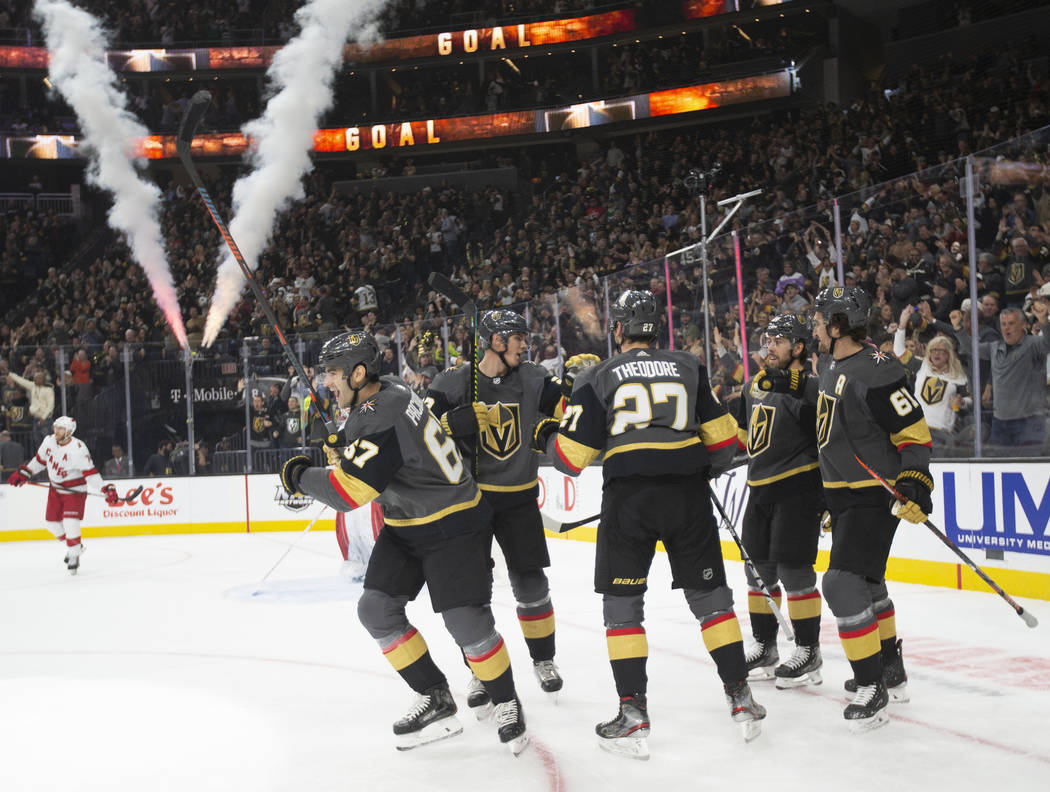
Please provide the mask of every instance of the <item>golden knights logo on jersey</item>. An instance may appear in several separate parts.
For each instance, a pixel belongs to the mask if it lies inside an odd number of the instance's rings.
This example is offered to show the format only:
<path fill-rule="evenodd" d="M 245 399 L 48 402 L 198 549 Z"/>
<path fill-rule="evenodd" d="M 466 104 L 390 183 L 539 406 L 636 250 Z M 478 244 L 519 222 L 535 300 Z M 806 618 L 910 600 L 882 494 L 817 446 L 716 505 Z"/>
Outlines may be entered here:
<path fill-rule="evenodd" d="M 945 395 L 948 382 L 937 377 L 929 376 L 924 382 L 921 391 L 921 395 L 924 402 L 930 405 L 936 404 L 942 401 Z"/>
<path fill-rule="evenodd" d="M 818 449 L 824 447 L 829 440 L 837 398 L 820 392 L 817 403 L 817 417 L 816 424 Z"/>
<path fill-rule="evenodd" d="M 481 445 L 490 456 L 502 460 L 509 458 L 517 451 L 521 444 L 520 419 L 519 403 L 504 404 L 498 402 L 494 405 L 488 406 L 489 425 L 485 428 L 481 435 Z"/>
<path fill-rule="evenodd" d="M 757 404 L 753 407 L 749 423 L 747 449 L 749 456 L 754 457 L 766 450 L 770 444 L 776 408 L 766 405 Z"/>
<path fill-rule="evenodd" d="M 1025 272 L 1024 262 L 1012 261 L 1008 266 L 1006 275 L 1008 284 L 1011 285 L 1017 285 L 1023 283 Z"/>

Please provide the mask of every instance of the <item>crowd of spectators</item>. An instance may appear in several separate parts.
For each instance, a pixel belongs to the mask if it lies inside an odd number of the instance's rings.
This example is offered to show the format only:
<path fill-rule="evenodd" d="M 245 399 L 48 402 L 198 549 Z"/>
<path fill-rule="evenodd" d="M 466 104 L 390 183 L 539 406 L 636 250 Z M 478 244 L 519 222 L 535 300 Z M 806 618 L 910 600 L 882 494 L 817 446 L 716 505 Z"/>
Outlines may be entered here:
<path fill-rule="evenodd" d="M 923 348 L 939 333 L 950 336 L 953 352 L 970 372 L 966 306 L 968 248 L 958 155 L 1025 134 L 1048 124 L 1046 80 L 1019 66 L 1030 54 L 1021 43 L 1017 48 L 915 70 L 890 93 L 874 89 L 847 108 L 815 107 L 726 125 L 659 132 L 616 139 L 591 152 L 557 147 L 492 158 L 491 164 L 515 164 L 528 190 L 466 190 L 437 184 L 412 194 L 334 190 L 326 168 L 318 167 L 306 181 L 307 198 L 282 215 L 258 272 L 281 326 L 296 334 L 362 325 L 378 333 L 390 367 L 419 389 L 442 367 L 461 357 L 467 331 L 451 321 L 447 352 L 443 336 L 451 307 L 424 285 L 427 272 L 440 269 L 462 285 L 482 307 L 529 306 L 532 358 L 556 371 L 563 353 L 606 350 L 600 318 L 605 275 L 615 291 L 630 285 L 665 294 L 663 256 L 700 240 L 699 202 L 689 172 L 721 163 L 721 174 L 708 199 L 709 210 L 719 198 L 761 187 L 765 194 L 747 203 L 732 222 L 741 237 L 750 351 L 755 350 L 764 323 L 777 311 L 807 308 L 819 288 L 837 282 L 831 198 L 840 198 L 845 283 L 864 286 L 873 296 L 872 338 L 892 353 L 898 329 L 906 327 L 903 357 L 943 369 Z M 0 353 L 8 369 L 28 379 L 34 362 L 56 383 L 55 349 L 69 344 L 66 360 L 88 361 L 77 374 L 86 394 L 121 380 L 120 348 L 127 345 L 138 363 L 172 358 L 176 345 L 149 297 L 149 286 L 116 241 L 91 267 L 47 270 L 25 313 L 0 326 Z M 1001 308 L 1016 306 L 1039 327 L 1050 260 L 1050 194 L 1040 178 L 999 183 L 987 173 L 979 179 L 976 239 L 979 255 L 982 352 L 992 390 L 968 396 L 995 417 L 995 331 L 1007 339 Z M 163 228 L 191 344 L 197 346 L 221 241 L 191 189 L 173 183 L 166 188 Z M 712 379 L 727 399 L 742 379 L 742 355 L 732 262 L 724 245 L 711 250 Z M 676 346 L 705 355 L 703 285 L 698 261 L 681 256 L 671 270 Z M 261 311 L 247 295 L 236 307 L 215 347 L 200 353 L 237 359 L 242 338 L 270 335 Z M 1045 141 L 1009 153 L 1043 173 L 1050 158 Z M 226 215 L 232 174 L 225 174 L 212 191 Z M 971 421 L 964 395 L 959 396 L 958 439 Z M 275 354 L 266 353 L 274 373 L 285 373 Z M 400 159 L 390 170 L 407 173 L 412 162 Z M 720 219 L 713 209 L 707 217 L 709 229 Z M 1002 421 L 1032 417 L 1000 413 Z"/>

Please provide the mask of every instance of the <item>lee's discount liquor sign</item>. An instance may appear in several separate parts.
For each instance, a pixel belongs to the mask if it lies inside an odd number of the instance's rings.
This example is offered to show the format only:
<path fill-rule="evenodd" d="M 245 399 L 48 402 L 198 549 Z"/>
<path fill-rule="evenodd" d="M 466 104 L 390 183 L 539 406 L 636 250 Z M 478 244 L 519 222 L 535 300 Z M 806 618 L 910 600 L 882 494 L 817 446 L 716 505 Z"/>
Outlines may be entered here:
<path fill-rule="evenodd" d="M 934 477 L 937 487 L 934 498 L 935 505 L 940 507 L 934 520 L 956 544 L 963 548 L 993 549 L 1027 554 L 1050 555 L 1050 463 L 1021 463 L 943 464 L 934 466 Z"/>

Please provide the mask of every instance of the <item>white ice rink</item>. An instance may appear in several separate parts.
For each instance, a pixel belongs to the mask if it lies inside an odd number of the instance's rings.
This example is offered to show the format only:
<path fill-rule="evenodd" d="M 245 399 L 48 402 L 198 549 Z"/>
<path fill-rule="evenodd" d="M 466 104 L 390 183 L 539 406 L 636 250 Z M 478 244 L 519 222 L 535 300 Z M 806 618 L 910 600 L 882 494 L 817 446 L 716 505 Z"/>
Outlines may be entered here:
<path fill-rule="evenodd" d="M 824 685 L 787 692 L 756 682 L 756 697 L 769 711 L 760 739 L 746 745 L 729 717 L 719 681 L 680 593 L 669 591 L 666 557 L 657 555 L 647 605 L 652 759 L 647 763 L 610 756 L 597 748 L 592 727 L 617 709 L 597 596 L 591 592 L 592 544 L 552 540 L 552 588 L 557 620 L 558 660 L 566 685 L 557 704 L 544 697 L 533 677 L 504 573 L 497 576 L 493 610 L 510 649 L 533 744 L 518 760 L 500 746 L 491 723 L 477 724 L 463 703 L 467 673 L 425 594 L 409 611 L 460 701 L 463 735 L 406 753 L 395 751 L 390 728 L 414 698 L 356 620 L 355 603 L 361 587 L 338 579 L 339 557 L 333 533 L 165 536 L 88 540 L 79 577 L 65 572 L 58 542 L 16 542 L 0 545 L 0 791 L 37 790 L 133 792 L 230 790 L 551 790 L 609 792 L 616 789 L 705 790 L 933 790 L 1007 792 L 1050 790 L 1050 602 L 1024 601 L 1043 623 L 1030 630 L 997 595 L 890 583 L 913 701 L 891 707 L 891 724 L 867 735 L 850 735 L 842 718 L 844 680 L 851 675 L 826 608 L 823 629 Z M 742 565 L 728 564 L 743 627 L 747 631 Z M 290 543 L 303 539 L 254 598 L 257 582 Z"/>

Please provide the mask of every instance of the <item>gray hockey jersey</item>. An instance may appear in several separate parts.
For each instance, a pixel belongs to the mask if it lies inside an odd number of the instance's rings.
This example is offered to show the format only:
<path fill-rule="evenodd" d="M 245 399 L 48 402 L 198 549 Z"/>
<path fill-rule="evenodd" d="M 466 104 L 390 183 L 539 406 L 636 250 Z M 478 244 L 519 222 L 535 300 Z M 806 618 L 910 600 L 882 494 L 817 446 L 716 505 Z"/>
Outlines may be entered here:
<path fill-rule="evenodd" d="M 819 380 L 811 379 L 807 385 L 807 400 L 815 400 L 817 445 L 825 495 L 829 502 L 848 492 L 855 496 L 863 489 L 884 499 L 879 482 L 871 477 L 857 461 L 857 456 L 892 484 L 902 469 L 920 470 L 928 473 L 932 442 L 922 409 L 909 387 L 906 368 L 893 358 L 866 344 L 861 351 L 841 360 L 825 356 L 821 358 Z"/>
<path fill-rule="evenodd" d="M 814 406 L 789 395 L 758 390 L 753 379 L 747 382 L 737 403 L 738 443 L 748 454 L 748 483 L 752 490 L 751 496 L 762 502 L 775 500 L 785 493 L 797 493 L 801 490 L 820 489 L 820 479 L 816 437 L 816 412 Z"/>
<path fill-rule="evenodd" d="M 696 357 L 686 352 L 655 349 L 633 349 L 582 371 L 575 381 L 571 400 L 564 412 L 559 430 L 548 442 L 548 451 L 557 469 L 574 476 L 604 451 L 603 472 L 604 480 L 635 475 L 686 475 L 707 471 L 711 476 L 730 467 L 737 442 L 737 422 L 712 395 L 706 369 Z"/>
<path fill-rule="evenodd" d="M 399 378 L 389 375 L 380 378 L 381 388 L 376 395 L 352 409 L 343 427 L 347 441 L 340 464 L 331 468 L 309 468 L 300 480 L 302 491 L 340 511 L 347 511 L 375 499 L 382 505 L 386 525 L 397 529 L 430 524 L 476 506 L 480 501 L 481 495 L 456 445 L 421 399 Z"/>
<path fill-rule="evenodd" d="M 481 489 L 490 492 L 515 492 L 528 490 L 536 485 L 540 456 L 530 448 L 531 434 L 540 416 L 561 417 L 561 386 L 543 367 L 524 361 L 518 368 L 501 377 L 491 378 L 477 371 L 477 400 L 487 405 L 490 424 L 477 438 L 478 456 L 477 480 Z M 470 367 L 465 365 L 441 373 L 435 378 L 425 399 L 438 419 L 452 408 L 469 404 L 473 401 Z M 469 448 L 460 447 L 468 454 Z"/>

